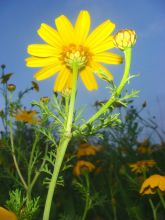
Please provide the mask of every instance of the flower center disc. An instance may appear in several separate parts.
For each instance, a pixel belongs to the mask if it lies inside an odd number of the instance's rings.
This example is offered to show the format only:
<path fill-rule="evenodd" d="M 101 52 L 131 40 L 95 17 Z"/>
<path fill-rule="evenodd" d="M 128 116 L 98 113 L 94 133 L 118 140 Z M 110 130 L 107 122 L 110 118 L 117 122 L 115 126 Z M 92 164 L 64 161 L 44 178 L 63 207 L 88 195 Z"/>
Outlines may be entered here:
<path fill-rule="evenodd" d="M 71 45 L 65 46 L 63 48 L 63 52 L 61 54 L 60 59 L 64 65 L 65 65 L 71 69 L 72 69 L 74 63 L 77 63 L 79 69 L 82 69 L 90 62 L 92 54 L 90 52 L 88 48 L 81 45 L 69 44 Z"/>

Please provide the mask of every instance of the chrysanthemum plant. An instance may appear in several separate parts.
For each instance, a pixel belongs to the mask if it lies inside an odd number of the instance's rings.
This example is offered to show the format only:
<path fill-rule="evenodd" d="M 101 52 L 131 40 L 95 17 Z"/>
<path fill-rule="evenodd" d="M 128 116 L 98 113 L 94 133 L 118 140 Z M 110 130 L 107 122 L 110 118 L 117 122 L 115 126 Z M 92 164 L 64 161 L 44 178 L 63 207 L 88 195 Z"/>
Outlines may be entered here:
<path fill-rule="evenodd" d="M 48 151 L 46 159 L 47 162 L 43 169 L 49 176 L 46 180 L 48 184 L 48 191 L 43 216 L 43 220 L 48 220 L 50 216 L 51 205 L 55 189 L 58 183 L 62 184 L 61 174 L 59 178 L 60 170 L 68 169 L 69 163 L 64 160 L 66 151 L 69 144 L 73 138 L 84 137 L 92 135 L 97 135 L 99 129 L 109 126 L 114 126 L 118 124 L 119 119 L 117 114 L 112 114 L 116 102 L 126 105 L 126 100 L 137 96 L 137 91 L 127 92 L 122 96 L 121 93 L 123 89 L 133 76 L 130 76 L 131 52 L 136 40 L 136 33 L 132 30 L 122 30 L 113 36 L 110 35 L 115 28 L 115 24 L 107 20 L 97 27 L 90 33 L 90 15 L 88 11 L 80 11 L 74 27 L 66 16 L 62 15 L 55 19 L 55 23 L 57 30 L 46 24 L 42 24 L 38 31 L 39 35 L 47 44 L 34 44 L 28 46 L 28 53 L 33 56 L 26 59 L 27 67 L 43 67 L 33 76 L 38 80 L 43 80 L 50 77 L 58 72 L 55 83 L 54 88 L 55 95 L 49 103 L 42 100 L 39 102 L 32 102 L 40 108 L 42 117 L 40 125 L 38 125 L 38 129 L 45 137 L 51 146 Z M 94 74 L 108 83 L 107 87 L 111 95 L 106 103 L 105 102 L 94 115 L 86 121 L 82 119 L 82 112 L 75 110 L 76 95 L 78 91 L 77 86 L 77 80 L 80 77 L 86 88 L 90 91 L 98 89 L 98 86 Z M 113 77 L 109 70 L 100 63 L 111 64 L 119 64 L 123 62 L 123 57 L 108 51 L 115 47 L 121 49 L 124 54 L 125 69 L 121 81 L 117 87 L 114 83 Z M 48 120 L 50 124 L 47 126 Z"/>

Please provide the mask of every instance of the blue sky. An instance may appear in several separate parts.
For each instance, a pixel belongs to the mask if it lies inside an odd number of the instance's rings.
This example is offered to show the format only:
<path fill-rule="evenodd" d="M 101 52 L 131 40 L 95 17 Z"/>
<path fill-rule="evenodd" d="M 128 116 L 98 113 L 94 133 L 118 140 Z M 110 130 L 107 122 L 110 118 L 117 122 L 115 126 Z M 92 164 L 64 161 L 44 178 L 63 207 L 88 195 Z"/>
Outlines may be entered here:
<path fill-rule="evenodd" d="M 37 30 L 42 22 L 54 26 L 54 19 L 62 14 L 68 16 L 71 21 L 74 22 L 80 10 L 85 9 L 90 10 L 92 21 L 92 28 L 98 25 L 108 18 L 116 24 L 116 31 L 122 28 L 133 28 L 137 33 L 138 39 L 133 51 L 133 60 L 131 69 L 131 73 L 136 74 L 140 74 L 140 77 L 132 80 L 130 87 L 141 91 L 139 98 L 135 100 L 135 106 L 141 105 L 147 99 L 148 106 L 147 115 L 157 115 L 159 124 L 165 129 L 165 123 L 163 115 L 165 111 L 165 63 L 164 59 L 165 43 L 165 0 L 140 0 L 136 1 L 128 0 L 46 0 L 0 0 L 0 64 L 7 64 L 6 72 L 14 72 L 14 76 L 12 82 L 16 84 L 18 91 L 28 87 L 33 79 L 33 75 L 36 70 L 32 68 L 26 68 L 24 60 L 27 57 L 26 48 L 28 44 L 37 43 L 43 43 L 37 34 Z M 86 104 L 90 106 L 98 99 L 104 99 L 108 97 L 108 93 L 105 87 L 107 85 L 99 80 L 99 91 L 87 92 L 80 80 L 77 105 L 80 106 Z M 39 82 L 40 90 L 39 94 L 33 92 L 25 98 L 25 104 L 28 105 L 32 99 L 38 99 L 42 96 L 50 95 L 52 91 L 54 78 Z M 120 79 L 122 74 L 123 66 L 112 66 L 109 67 L 114 76 L 116 84 Z M 91 107 L 87 114 L 89 115 L 91 111 Z M 0 102 L 0 108 L 2 108 L 1 104 Z"/>

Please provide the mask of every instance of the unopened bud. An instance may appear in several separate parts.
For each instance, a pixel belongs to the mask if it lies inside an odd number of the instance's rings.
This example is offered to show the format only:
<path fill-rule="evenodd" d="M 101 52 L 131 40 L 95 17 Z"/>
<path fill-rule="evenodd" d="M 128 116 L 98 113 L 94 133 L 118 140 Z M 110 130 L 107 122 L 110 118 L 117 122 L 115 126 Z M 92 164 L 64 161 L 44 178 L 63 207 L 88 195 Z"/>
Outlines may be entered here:
<path fill-rule="evenodd" d="M 62 96 L 65 97 L 69 97 L 71 94 L 71 89 L 70 88 L 66 88 L 62 90 Z"/>
<path fill-rule="evenodd" d="M 125 48 L 129 48 L 131 47 L 136 43 L 136 39 L 137 37 L 135 31 L 130 29 L 124 29 L 122 30 L 121 30 L 114 35 L 114 39 L 113 41 L 115 46 L 120 49 L 123 50 L 127 49 Z"/>
<path fill-rule="evenodd" d="M 0 117 L 3 118 L 5 117 L 4 111 L 2 110 L 0 110 Z"/>
<path fill-rule="evenodd" d="M 43 96 L 45 97 L 42 97 L 41 96 L 40 101 L 46 104 L 49 103 L 50 99 L 48 96 Z"/>
<path fill-rule="evenodd" d="M 5 64 L 2 64 L 1 67 L 3 69 L 5 69 L 6 65 L 5 67 Z"/>
<path fill-rule="evenodd" d="M 145 101 L 142 105 L 143 109 L 144 108 L 147 106 L 147 102 Z"/>
<path fill-rule="evenodd" d="M 14 84 L 8 84 L 7 87 L 8 91 L 12 92 L 15 91 L 16 87 Z"/>
<path fill-rule="evenodd" d="M 32 87 L 35 91 L 39 92 L 39 87 L 38 83 L 37 83 L 34 81 L 30 82 L 32 83 Z"/>

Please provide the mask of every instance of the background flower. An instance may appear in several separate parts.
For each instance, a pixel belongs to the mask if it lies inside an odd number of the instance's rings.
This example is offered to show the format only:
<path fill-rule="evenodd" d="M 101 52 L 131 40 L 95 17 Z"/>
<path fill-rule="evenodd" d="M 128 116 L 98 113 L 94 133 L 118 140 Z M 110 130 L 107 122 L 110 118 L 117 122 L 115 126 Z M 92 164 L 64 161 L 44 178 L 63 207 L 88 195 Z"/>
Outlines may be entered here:
<path fill-rule="evenodd" d="M 165 176 L 161 176 L 161 175 L 156 174 L 154 175 L 153 175 L 146 179 L 143 183 L 141 187 L 140 192 L 142 195 L 147 194 L 155 194 L 157 190 L 158 189 L 159 189 L 163 192 L 165 192 Z"/>

